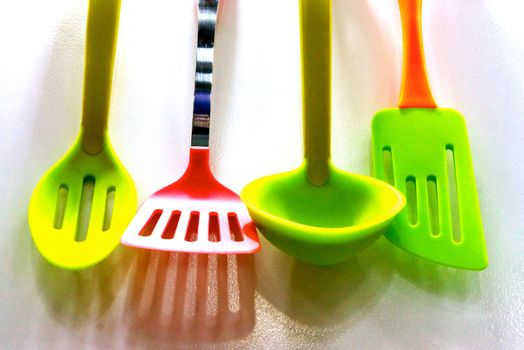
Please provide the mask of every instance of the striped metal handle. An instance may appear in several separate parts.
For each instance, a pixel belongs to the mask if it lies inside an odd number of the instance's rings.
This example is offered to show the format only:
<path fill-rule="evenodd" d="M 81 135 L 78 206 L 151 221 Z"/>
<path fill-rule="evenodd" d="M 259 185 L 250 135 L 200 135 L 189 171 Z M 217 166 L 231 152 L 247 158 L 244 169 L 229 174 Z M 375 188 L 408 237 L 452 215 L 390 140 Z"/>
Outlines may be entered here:
<path fill-rule="evenodd" d="M 211 106 L 212 79 L 214 48 L 214 43 L 216 23 L 219 4 L 219 0 L 198 0 L 198 30 L 197 45 L 196 66 L 192 129 L 191 146 L 208 147 L 209 143 L 210 114 Z"/>

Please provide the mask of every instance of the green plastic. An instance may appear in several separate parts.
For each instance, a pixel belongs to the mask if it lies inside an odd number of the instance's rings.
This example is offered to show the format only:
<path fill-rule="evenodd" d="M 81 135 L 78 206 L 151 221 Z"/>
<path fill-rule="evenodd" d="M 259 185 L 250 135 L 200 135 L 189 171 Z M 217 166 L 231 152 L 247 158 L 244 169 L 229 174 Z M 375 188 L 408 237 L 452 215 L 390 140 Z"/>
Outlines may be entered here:
<path fill-rule="evenodd" d="M 372 139 L 374 174 L 377 178 L 388 181 L 407 196 L 407 205 L 403 212 L 396 218 L 385 235 L 392 243 L 407 251 L 434 262 L 456 268 L 482 270 L 488 265 L 487 256 L 467 131 L 463 116 L 455 110 L 438 108 L 433 98 L 429 84 L 425 65 L 421 24 L 422 0 L 398 0 L 402 23 L 404 56 L 403 63 L 403 77 L 398 109 L 387 109 L 378 113 L 372 121 Z"/>
<path fill-rule="evenodd" d="M 65 269 L 82 269 L 96 264 L 108 256 L 119 245 L 120 236 L 135 213 L 137 205 L 137 194 L 133 181 L 119 160 L 110 144 L 107 134 L 107 123 L 111 91 L 111 84 L 117 34 L 120 0 L 90 0 L 86 42 L 84 95 L 82 125 L 78 138 L 67 154 L 42 177 L 33 192 L 29 206 L 28 218 L 33 240 L 39 251 L 50 263 Z M 85 181 L 94 181 L 93 197 L 86 236 L 80 238 L 78 234 L 80 204 Z M 67 193 L 63 218 L 57 222 L 56 215 L 61 188 Z M 111 217 L 106 210 L 108 193 L 114 193 L 114 198 Z"/>
<path fill-rule="evenodd" d="M 330 160 L 331 92 L 331 1 L 300 0 L 302 57 L 304 137 L 305 159 L 301 166 L 295 170 L 258 179 L 247 185 L 240 194 L 247 207 L 257 227 L 268 240 L 280 249 L 300 260 L 319 265 L 328 265 L 340 262 L 370 245 L 381 236 L 391 220 L 404 207 L 404 199 L 400 192 L 384 182 L 368 177 L 348 173 L 334 167 Z"/>
<path fill-rule="evenodd" d="M 487 256 L 467 133 L 464 119 L 460 113 L 451 109 L 408 108 L 383 110 L 375 116 L 372 125 L 373 135 L 374 173 L 377 178 L 388 180 L 403 193 L 407 195 L 407 186 L 408 180 L 416 185 L 416 195 L 408 197 L 408 205 L 392 223 L 385 235 L 392 243 L 410 252 L 434 262 L 458 268 L 480 270 L 487 266 Z M 431 208 L 428 181 L 436 183 L 438 214 Z M 460 223 L 460 229 L 453 225 L 452 199 L 456 197 Z M 389 152 L 391 157 L 390 165 L 385 165 L 384 152 Z"/>

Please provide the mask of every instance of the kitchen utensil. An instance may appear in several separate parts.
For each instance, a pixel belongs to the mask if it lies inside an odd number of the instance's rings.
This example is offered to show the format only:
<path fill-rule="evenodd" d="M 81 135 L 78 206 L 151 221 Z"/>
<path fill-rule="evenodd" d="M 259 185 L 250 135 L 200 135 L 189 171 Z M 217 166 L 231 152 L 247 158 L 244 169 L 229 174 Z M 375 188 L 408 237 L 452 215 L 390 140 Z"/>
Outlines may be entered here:
<path fill-rule="evenodd" d="M 131 246 L 158 250 L 203 253 L 240 254 L 257 252 L 260 248 L 256 229 L 245 206 L 236 194 L 218 182 L 214 177 L 209 166 L 209 133 L 213 59 L 214 36 L 219 0 L 198 0 L 198 34 L 192 136 L 189 163 L 185 173 L 179 180 L 155 193 L 146 200 L 122 237 L 122 243 Z"/>
<path fill-rule="evenodd" d="M 298 169 L 257 179 L 246 186 L 240 194 L 260 231 L 277 247 L 300 260 L 319 265 L 334 264 L 367 247 L 380 237 L 391 220 L 404 207 L 404 200 L 400 192 L 384 182 L 369 177 L 347 173 L 333 166 L 330 159 L 331 79 L 331 0 L 300 0 L 300 9 L 302 64 L 303 102 L 305 160 Z"/>
<path fill-rule="evenodd" d="M 421 27 L 421 0 L 399 0 L 403 31 L 404 49 L 403 77 L 399 108 L 380 111 L 372 121 L 373 137 L 374 172 L 376 177 L 387 181 L 403 192 L 407 198 L 407 206 L 394 221 L 385 235 L 394 244 L 407 251 L 434 262 L 458 268 L 480 270 L 487 266 L 487 257 L 470 151 L 464 118 L 459 112 L 449 109 L 437 108 L 430 90 L 425 67 Z"/>
<path fill-rule="evenodd" d="M 107 133 L 107 126 L 120 4 L 120 0 L 90 0 L 89 5 L 85 58 L 85 73 L 82 124 L 78 138 L 68 153 L 43 176 L 35 188 L 30 201 L 28 217 L 33 240 L 41 254 L 52 264 L 67 269 L 80 269 L 94 265 L 109 255 L 119 243 L 120 236 L 136 210 L 137 196 L 133 181 L 117 157 L 110 143 Z"/>

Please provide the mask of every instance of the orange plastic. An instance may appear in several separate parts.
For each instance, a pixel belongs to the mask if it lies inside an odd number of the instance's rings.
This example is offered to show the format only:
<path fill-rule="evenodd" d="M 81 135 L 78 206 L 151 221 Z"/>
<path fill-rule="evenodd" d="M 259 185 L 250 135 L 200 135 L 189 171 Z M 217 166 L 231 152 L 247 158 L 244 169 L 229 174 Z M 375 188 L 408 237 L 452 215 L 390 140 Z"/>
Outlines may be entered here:
<path fill-rule="evenodd" d="M 424 56 L 421 23 L 421 16 L 422 0 L 398 0 L 401 16 L 403 32 L 403 73 L 402 84 L 399 103 L 399 108 L 436 108 L 437 106 L 432 95 L 427 76 Z"/>

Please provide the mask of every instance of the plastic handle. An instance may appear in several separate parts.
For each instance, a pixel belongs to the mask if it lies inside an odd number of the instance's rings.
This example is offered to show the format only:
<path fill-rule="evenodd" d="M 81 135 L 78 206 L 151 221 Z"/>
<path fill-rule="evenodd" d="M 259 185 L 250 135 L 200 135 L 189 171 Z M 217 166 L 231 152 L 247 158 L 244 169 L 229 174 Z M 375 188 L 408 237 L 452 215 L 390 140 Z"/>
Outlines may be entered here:
<path fill-rule="evenodd" d="M 331 154 L 330 146 L 331 118 L 331 0 L 300 0 L 301 57 L 302 73 L 302 96 L 304 131 L 305 157 L 309 182 L 315 185 L 323 185 L 329 179 L 329 165 Z"/>
<path fill-rule="evenodd" d="M 399 108 L 436 108 L 437 106 L 432 95 L 428 80 L 425 63 L 421 25 L 421 18 L 422 0 L 398 0 L 402 22 L 403 40 L 403 72 L 402 85 L 399 103 Z"/>
<path fill-rule="evenodd" d="M 85 62 L 85 69 L 81 143 L 86 152 L 93 155 L 98 153 L 103 149 L 107 125 L 112 85 L 112 79 L 121 0 L 89 0 L 89 6 L 86 39 Z"/>

